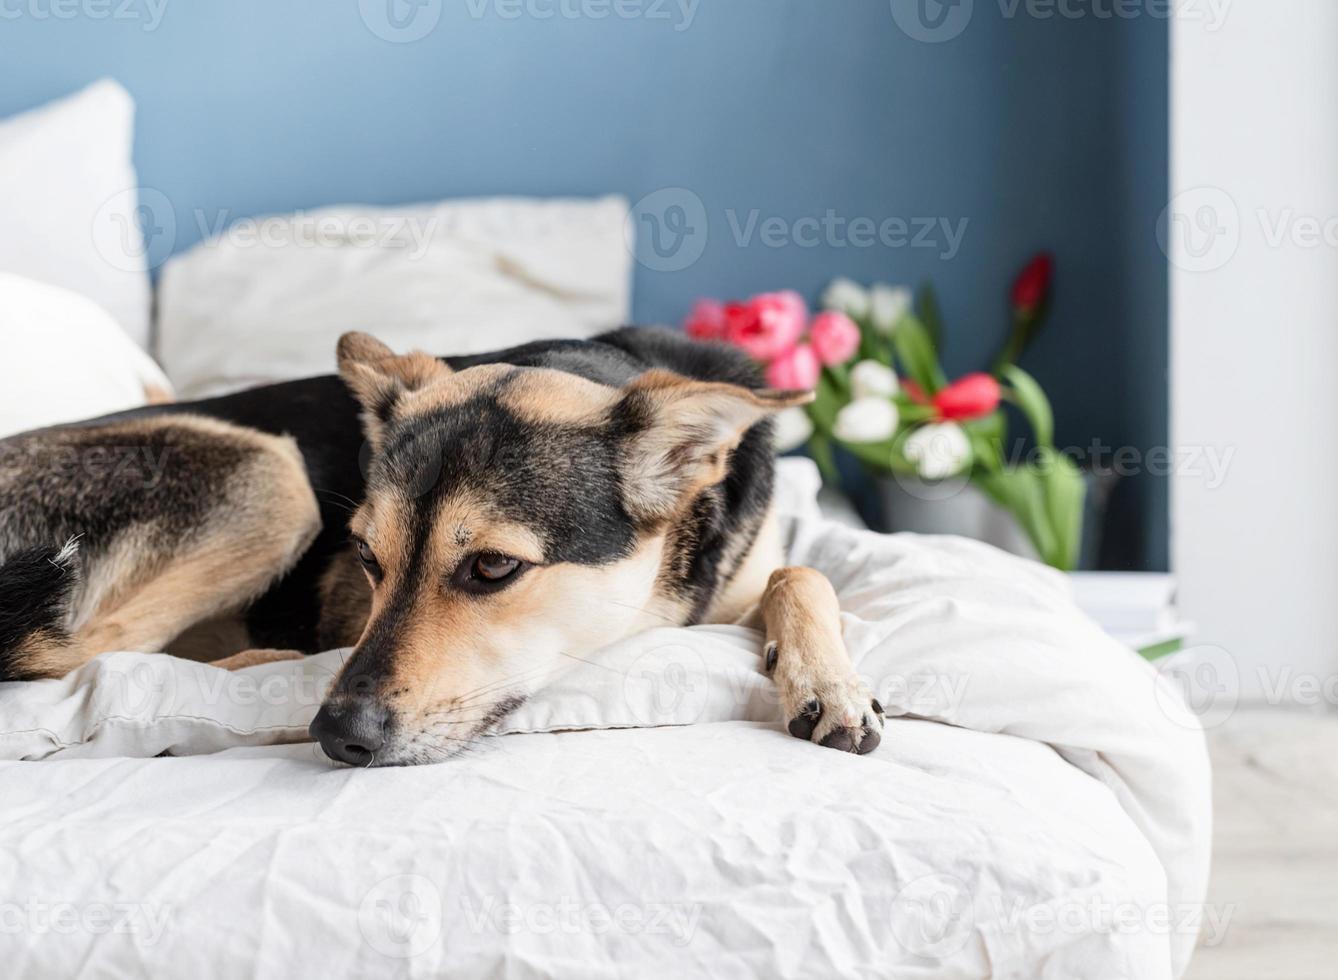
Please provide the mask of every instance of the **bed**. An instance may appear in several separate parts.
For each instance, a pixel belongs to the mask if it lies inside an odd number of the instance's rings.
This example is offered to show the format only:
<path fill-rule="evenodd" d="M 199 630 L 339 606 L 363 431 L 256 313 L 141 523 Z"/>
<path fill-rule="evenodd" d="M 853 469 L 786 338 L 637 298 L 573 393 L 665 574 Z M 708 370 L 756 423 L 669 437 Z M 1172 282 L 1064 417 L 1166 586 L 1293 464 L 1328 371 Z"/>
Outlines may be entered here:
<path fill-rule="evenodd" d="M 785 735 L 758 654 L 759 637 L 740 626 L 653 630 L 606 650 L 519 711 L 477 750 L 440 766 L 381 770 L 335 768 L 304 734 L 344 651 L 237 672 L 131 652 L 101 658 L 65 680 L 0 686 L 1 880 L 10 899 L 0 937 L 20 975 L 291 977 L 295 975 L 686 976 L 1178 977 L 1194 944 L 1207 874 L 1210 784 L 1200 729 L 1174 689 L 1139 657 L 1107 638 L 1074 607 L 1062 576 L 970 541 L 853 531 L 794 505 L 786 523 L 791 559 L 821 568 L 837 585 L 851 654 L 892 718 L 880 750 L 863 758 L 825 750 Z M 811 473 L 787 466 L 787 500 L 804 499 Z"/>
<path fill-rule="evenodd" d="M 62 680 L 0 685 L 0 958 L 8 977 L 298 976 L 1139 978 L 1165 980 L 1182 975 L 1201 922 L 1211 826 L 1204 743 L 1174 684 L 1104 634 L 1073 605 L 1066 579 L 983 545 L 951 538 L 882 536 L 833 523 L 817 511 L 817 471 L 800 460 L 781 467 L 779 505 L 791 560 L 826 572 L 840 594 L 845 637 L 860 671 L 891 718 L 880 749 L 859 758 L 786 735 L 770 680 L 761 672 L 760 637 L 743 627 L 662 629 L 635 636 L 577 665 L 472 751 L 440 766 L 388 770 L 338 768 L 307 740 L 306 727 L 348 651 L 232 672 L 140 651 L 122 651 L 95 660 Z M 69 264 L 17 271 L 100 303 L 60 323 L 104 338 L 121 330 L 122 362 L 106 348 L 63 334 L 58 350 L 83 399 L 76 408 L 54 386 L 36 386 L 21 415 L 0 411 L 0 433 L 94 411 L 112 411 L 171 381 L 185 397 L 329 368 L 334 337 L 375 310 L 399 343 L 459 352 L 462 343 L 501 347 L 539 320 L 565 335 L 589 335 L 627 316 L 625 202 L 486 202 L 327 214 L 337 227 L 394 227 L 432 236 L 428 253 L 391 247 L 312 249 L 297 242 L 311 218 L 278 220 L 269 252 L 224 236 L 172 261 L 162 273 L 153 350 L 165 379 L 141 350 L 148 334 L 147 271 L 140 282 L 59 281 Z M 52 139 L 50 161 L 42 165 L 40 129 L 86 130 L 120 112 L 129 126 L 124 93 L 102 85 L 33 121 L 18 144 L 45 169 L 63 160 L 64 139 Z M 22 325 L 2 317 L 56 299 L 27 286 L 0 281 L 0 327 L 20 337 Z M 109 133 L 113 170 L 130 166 L 128 132 Z M 86 205 L 101 213 L 109 206 L 96 181 Z M 89 245 L 76 222 L 66 255 Z M 51 344 L 51 332 L 29 329 L 25 342 Z M 495 329 L 479 330 L 479 317 L 497 316 Z"/>

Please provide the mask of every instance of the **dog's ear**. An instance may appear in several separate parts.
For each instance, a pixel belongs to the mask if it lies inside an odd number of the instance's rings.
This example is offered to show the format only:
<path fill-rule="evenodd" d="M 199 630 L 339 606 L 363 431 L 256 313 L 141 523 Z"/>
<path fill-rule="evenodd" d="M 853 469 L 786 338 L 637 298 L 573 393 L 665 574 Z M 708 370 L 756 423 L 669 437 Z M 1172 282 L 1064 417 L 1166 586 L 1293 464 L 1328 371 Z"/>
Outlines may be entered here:
<path fill-rule="evenodd" d="M 695 381 L 658 368 L 636 378 L 625 387 L 614 411 L 626 433 L 623 468 L 626 503 L 634 518 L 651 521 L 671 515 L 696 491 L 725 479 L 730 455 L 749 428 L 773 412 L 813 401 L 814 392 L 802 391 L 753 390 L 732 384 Z"/>
<path fill-rule="evenodd" d="M 450 367 L 431 355 L 418 351 L 398 356 L 385 344 L 366 333 L 348 332 L 339 339 L 336 350 L 339 373 L 363 409 L 362 417 L 365 434 L 374 445 L 378 445 L 381 432 L 392 416 L 399 401 L 408 392 L 421 389 L 452 374 Z"/>

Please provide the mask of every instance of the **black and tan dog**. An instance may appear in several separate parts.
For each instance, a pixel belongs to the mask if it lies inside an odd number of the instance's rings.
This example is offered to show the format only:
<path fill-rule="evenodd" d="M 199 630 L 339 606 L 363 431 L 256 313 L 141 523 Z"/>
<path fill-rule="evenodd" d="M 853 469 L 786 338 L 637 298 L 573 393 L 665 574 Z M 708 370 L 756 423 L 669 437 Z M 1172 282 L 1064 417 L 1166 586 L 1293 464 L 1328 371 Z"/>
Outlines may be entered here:
<path fill-rule="evenodd" d="M 773 472 L 769 413 L 808 400 L 805 393 L 765 391 L 743 355 L 660 331 L 627 329 L 586 342 L 546 342 L 479 357 L 438 359 L 418 352 L 400 356 L 366 334 L 348 334 L 337 347 L 340 375 L 269 386 L 211 400 L 157 406 L 89 422 L 26 433 L 0 442 L 0 681 L 60 676 L 108 650 L 162 650 L 235 667 L 341 646 L 355 647 L 310 729 L 329 756 L 352 765 L 396 765 L 445 760 L 492 727 L 554 673 L 614 641 L 652 626 L 753 621 L 767 631 L 766 655 L 791 734 L 834 748 L 866 753 L 881 740 L 881 709 L 855 674 L 842 641 L 837 600 L 828 581 L 811 569 L 786 567 L 771 507 Z"/>

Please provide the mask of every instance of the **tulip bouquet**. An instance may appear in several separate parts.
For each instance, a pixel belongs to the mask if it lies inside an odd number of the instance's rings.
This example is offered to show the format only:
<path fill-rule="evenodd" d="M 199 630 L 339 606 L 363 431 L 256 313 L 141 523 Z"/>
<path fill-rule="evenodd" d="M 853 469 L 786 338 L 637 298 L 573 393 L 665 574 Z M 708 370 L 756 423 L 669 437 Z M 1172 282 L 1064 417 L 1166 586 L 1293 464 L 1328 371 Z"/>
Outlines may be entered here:
<path fill-rule="evenodd" d="M 739 347 L 764 366 L 769 385 L 779 388 L 816 390 L 816 400 L 804 409 L 791 409 L 779 419 L 778 440 L 781 450 L 806 446 L 829 480 L 837 477 L 833 450 L 841 446 L 876 474 L 934 482 L 956 479 L 972 483 L 1014 516 L 1041 559 L 1065 571 L 1077 566 L 1085 489 L 1080 471 L 1053 445 L 1053 414 L 1040 384 L 1015 364 L 1045 318 L 1052 267 L 1047 255 L 1033 260 L 1015 282 L 1011 299 L 1012 328 L 991 373 L 975 372 L 951 381 L 944 375 L 938 354 L 939 316 L 933 292 L 925 287 L 917 303 L 910 290 L 878 284 L 870 288 L 839 278 L 823 293 L 823 310 L 812 316 L 802 296 L 790 291 L 763 294 L 744 302 L 697 301 L 684 327 L 696 339 L 723 341 Z M 1007 426 L 1004 404 L 1014 404 L 1029 423 L 1037 449 L 1025 463 L 1010 464 L 1005 457 Z"/>

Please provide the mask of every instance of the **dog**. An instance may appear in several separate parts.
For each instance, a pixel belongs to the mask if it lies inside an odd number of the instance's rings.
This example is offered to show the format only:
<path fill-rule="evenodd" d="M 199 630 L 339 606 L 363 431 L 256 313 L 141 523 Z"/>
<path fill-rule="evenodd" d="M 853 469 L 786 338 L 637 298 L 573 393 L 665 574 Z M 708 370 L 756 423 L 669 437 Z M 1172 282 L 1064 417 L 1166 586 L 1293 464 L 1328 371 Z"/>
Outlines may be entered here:
<path fill-rule="evenodd" d="M 396 353 L 366 333 L 346 333 L 336 347 L 339 376 L 305 379 L 194 402 L 151 406 L 96 420 L 29 432 L 0 441 L 0 680 L 60 677 L 101 653 L 118 650 L 164 651 L 232 669 L 339 647 L 353 648 L 309 729 L 331 759 L 356 766 L 432 763 L 450 758 L 483 735 L 564 667 L 623 637 L 654 626 L 744 622 L 765 630 L 764 666 L 775 682 L 789 734 L 833 749 L 866 754 L 881 743 L 883 709 L 856 675 L 843 642 L 837 597 L 816 570 L 786 566 L 772 503 L 774 460 L 770 415 L 811 400 L 811 393 L 769 391 L 741 352 L 658 329 L 624 328 L 587 341 L 550 341 L 469 358 Z"/>

